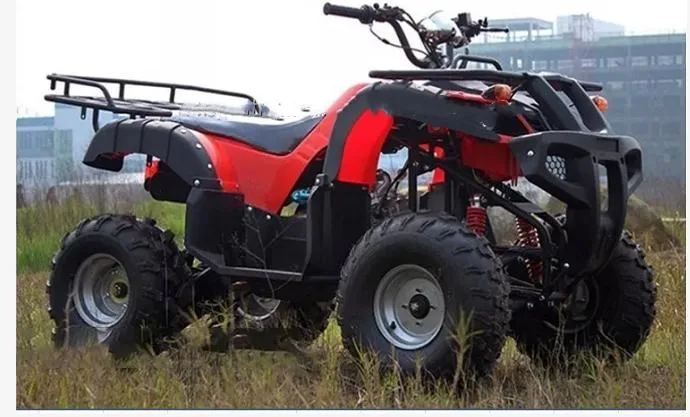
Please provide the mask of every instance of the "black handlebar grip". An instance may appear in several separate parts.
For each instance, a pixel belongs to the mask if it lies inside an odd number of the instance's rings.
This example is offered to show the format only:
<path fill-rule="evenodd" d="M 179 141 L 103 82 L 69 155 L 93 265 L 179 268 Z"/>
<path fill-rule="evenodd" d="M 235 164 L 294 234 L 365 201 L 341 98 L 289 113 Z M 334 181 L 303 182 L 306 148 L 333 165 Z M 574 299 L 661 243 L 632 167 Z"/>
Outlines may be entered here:
<path fill-rule="evenodd" d="M 372 22 L 374 18 L 374 10 L 368 6 L 362 6 L 361 8 L 357 8 L 335 5 L 326 2 L 323 7 L 323 11 L 325 15 L 334 15 L 344 17 L 357 19 L 361 22 L 367 24 Z"/>

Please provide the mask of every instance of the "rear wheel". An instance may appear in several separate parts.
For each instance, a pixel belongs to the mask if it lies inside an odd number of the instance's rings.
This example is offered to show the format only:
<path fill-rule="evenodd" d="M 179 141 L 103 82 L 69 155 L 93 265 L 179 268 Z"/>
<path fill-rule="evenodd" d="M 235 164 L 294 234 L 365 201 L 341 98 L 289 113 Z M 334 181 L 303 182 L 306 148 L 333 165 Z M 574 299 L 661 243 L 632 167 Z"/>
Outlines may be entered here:
<path fill-rule="evenodd" d="M 238 336 L 238 343 L 254 349 L 268 350 L 289 349 L 304 349 L 316 340 L 326 329 L 332 310 L 332 302 L 297 302 L 260 297 L 250 292 L 240 296 L 236 305 L 237 325 L 235 332 Z"/>
<path fill-rule="evenodd" d="M 356 357 L 364 347 L 380 356 L 383 367 L 399 366 L 403 372 L 413 373 L 419 360 L 423 369 L 433 376 L 453 376 L 456 370 L 481 375 L 489 372 L 500 354 L 504 342 L 510 316 L 508 305 L 508 285 L 501 271 L 501 263 L 492 252 L 486 239 L 478 237 L 456 218 L 438 213 L 400 215 L 389 219 L 369 230 L 353 248 L 343 268 L 337 296 L 337 315 L 345 347 Z"/>
<path fill-rule="evenodd" d="M 220 320 L 215 308 L 200 310 L 214 316 L 209 328 L 211 339 L 208 348 L 217 351 L 227 351 L 231 346 L 239 348 L 265 350 L 304 349 L 321 335 L 326 328 L 332 311 L 332 302 L 304 302 L 300 303 L 257 296 L 241 283 L 231 290 L 229 285 L 217 282 L 213 285 L 206 286 L 206 290 L 212 288 L 217 291 L 214 298 L 208 291 L 197 301 L 203 301 L 206 305 L 215 306 L 229 305 L 225 302 L 230 300 L 230 291 L 233 291 L 231 308 L 235 319 L 232 328 Z"/>
<path fill-rule="evenodd" d="M 171 233 L 161 231 L 153 221 L 139 221 L 134 216 L 112 215 L 107 214 L 84 220 L 76 229 L 66 235 L 52 263 L 52 272 L 48 282 L 49 312 L 55 324 L 53 339 L 56 347 L 76 347 L 104 343 L 115 356 L 124 357 L 144 347 L 159 351 L 166 345 L 165 338 L 179 332 L 186 324 L 174 299 L 175 292 L 181 283 L 185 272 L 177 262 L 179 254 Z"/>
<path fill-rule="evenodd" d="M 563 307 L 560 314 L 537 309 L 514 312 L 512 330 L 520 350 L 534 359 L 545 364 L 567 364 L 579 352 L 587 352 L 602 356 L 613 354 L 623 359 L 629 359 L 645 341 L 651 329 L 655 315 L 656 288 L 653 279 L 653 270 L 647 263 L 642 249 L 634 242 L 628 233 L 624 233 L 614 250 L 608 264 L 597 276 L 586 278 L 575 290 Z"/>

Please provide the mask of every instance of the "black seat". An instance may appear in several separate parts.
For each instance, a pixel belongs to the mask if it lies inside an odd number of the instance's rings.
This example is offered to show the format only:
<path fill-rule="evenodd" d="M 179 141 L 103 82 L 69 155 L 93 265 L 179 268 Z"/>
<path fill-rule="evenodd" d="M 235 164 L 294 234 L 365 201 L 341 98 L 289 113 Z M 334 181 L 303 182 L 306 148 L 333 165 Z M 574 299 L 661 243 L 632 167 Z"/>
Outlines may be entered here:
<path fill-rule="evenodd" d="M 324 115 L 311 115 L 295 121 L 283 122 L 276 122 L 272 118 L 270 123 L 263 123 L 266 119 L 258 118 L 257 122 L 216 119 L 211 117 L 179 115 L 169 119 L 197 131 L 233 138 L 269 153 L 281 155 L 290 153 L 311 131 L 323 119 Z"/>

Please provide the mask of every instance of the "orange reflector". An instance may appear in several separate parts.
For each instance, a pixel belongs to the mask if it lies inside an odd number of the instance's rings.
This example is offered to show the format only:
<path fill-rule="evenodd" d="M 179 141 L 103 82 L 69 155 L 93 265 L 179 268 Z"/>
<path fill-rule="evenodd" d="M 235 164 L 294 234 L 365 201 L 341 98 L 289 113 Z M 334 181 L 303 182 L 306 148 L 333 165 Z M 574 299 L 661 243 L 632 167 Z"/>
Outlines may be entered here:
<path fill-rule="evenodd" d="M 151 162 L 146 164 L 145 169 L 144 175 L 145 179 L 149 179 L 151 178 L 158 173 L 159 167 L 159 160 L 152 160 Z"/>
<path fill-rule="evenodd" d="M 496 101 L 503 102 L 508 102 L 512 96 L 512 90 L 509 85 L 501 84 L 496 84 L 493 86 L 494 90 L 494 96 Z"/>
<path fill-rule="evenodd" d="M 596 106 L 601 112 L 605 112 L 608 108 L 608 100 L 601 96 L 592 96 L 592 100 Z"/>

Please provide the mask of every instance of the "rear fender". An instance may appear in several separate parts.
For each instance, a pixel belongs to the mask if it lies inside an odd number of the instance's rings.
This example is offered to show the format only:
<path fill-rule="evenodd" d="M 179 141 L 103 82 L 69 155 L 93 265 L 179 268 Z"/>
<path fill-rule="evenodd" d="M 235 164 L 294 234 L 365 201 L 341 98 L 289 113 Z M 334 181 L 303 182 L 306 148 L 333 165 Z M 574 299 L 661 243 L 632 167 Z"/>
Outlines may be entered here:
<path fill-rule="evenodd" d="M 237 179 L 232 162 L 224 155 L 217 151 L 215 144 L 203 134 L 189 129 L 175 122 L 152 119 L 124 119 L 107 124 L 96 132 L 84 156 L 83 163 L 88 166 L 111 171 L 118 171 L 122 169 L 124 157 L 130 154 L 144 154 L 153 156 L 163 162 L 189 186 L 202 189 L 229 191 L 238 189 Z"/>
<path fill-rule="evenodd" d="M 95 135 L 82 162 L 91 167 L 119 172 L 123 165 L 123 160 L 126 155 L 138 153 L 156 157 L 160 160 L 149 167 L 146 174 L 147 188 L 155 199 L 186 203 L 185 248 L 197 258 L 223 264 L 237 256 L 236 251 L 228 243 L 241 236 L 244 205 L 243 195 L 237 191 L 237 183 L 234 166 L 228 155 L 219 152 L 218 142 L 201 133 L 189 129 L 175 122 L 152 119 L 118 120 L 102 127 Z"/>

